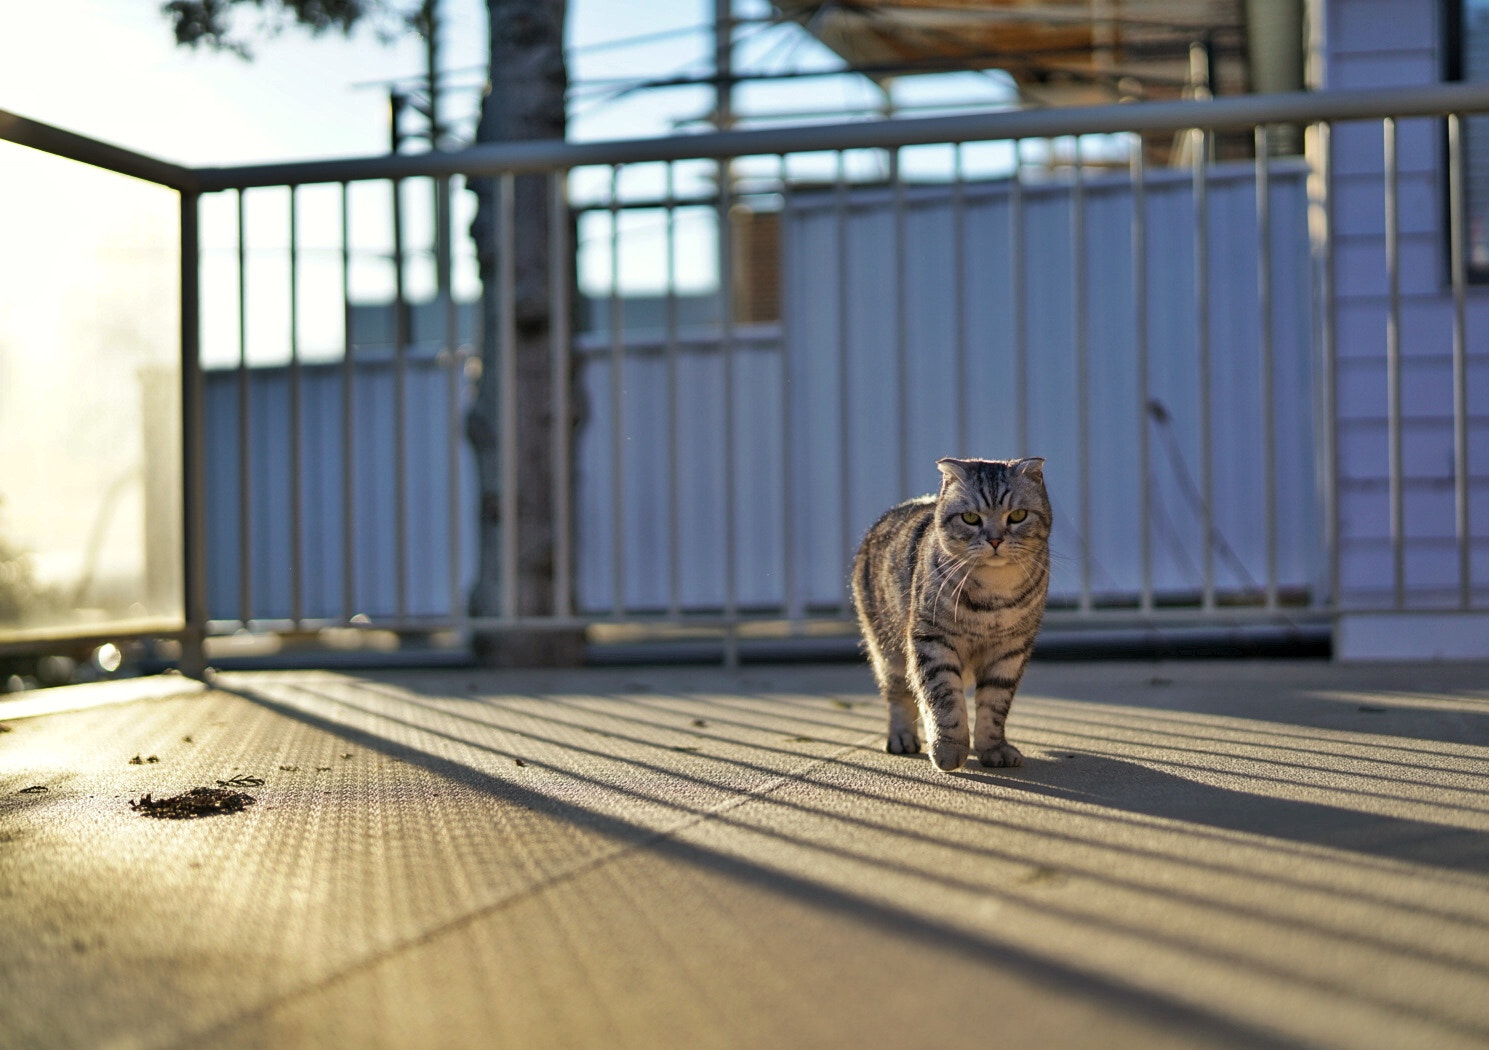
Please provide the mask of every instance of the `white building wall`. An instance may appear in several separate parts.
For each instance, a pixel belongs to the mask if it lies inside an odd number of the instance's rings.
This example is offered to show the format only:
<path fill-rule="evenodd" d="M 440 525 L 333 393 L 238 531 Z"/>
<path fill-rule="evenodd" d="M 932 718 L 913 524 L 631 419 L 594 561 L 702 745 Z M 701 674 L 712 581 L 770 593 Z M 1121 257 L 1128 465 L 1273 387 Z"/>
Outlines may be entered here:
<path fill-rule="evenodd" d="M 1404 504 L 1402 605 L 1412 616 L 1344 617 L 1337 641 L 1341 658 L 1489 655 L 1489 616 L 1478 625 L 1421 614 L 1422 610 L 1450 610 L 1459 600 L 1458 542 L 1455 530 L 1451 295 L 1445 214 L 1444 135 L 1440 120 L 1404 120 L 1398 125 L 1402 490 Z M 1396 604 L 1389 482 L 1390 439 L 1387 346 L 1389 304 L 1385 222 L 1383 128 L 1377 121 L 1336 125 L 1330 139 L 1329 163 L 1333 209 L 1333 327 L 1337 367 L 1337 452 L 1340 603 L 1345 610 L 1375 610 Z M 1315 41 L 1315 86 L 1326 90 L 1433 84 L 1444 79 L 1446 35 L 1441 4 L 1424 0 L 1322 0 L 1313 24 L 1322 26 L 1322 41 Z M 1471 570 L 1474 603 L 1481 611 L 1489 600 L 1489 288 L 1473 286 L 1467 303 Z"/>

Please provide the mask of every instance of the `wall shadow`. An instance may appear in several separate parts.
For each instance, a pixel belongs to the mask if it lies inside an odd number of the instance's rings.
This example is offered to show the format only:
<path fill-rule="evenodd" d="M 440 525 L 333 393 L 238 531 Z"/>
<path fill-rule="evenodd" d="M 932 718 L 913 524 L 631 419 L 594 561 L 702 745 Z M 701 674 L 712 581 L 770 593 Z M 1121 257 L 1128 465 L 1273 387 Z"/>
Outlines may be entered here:
<path fill-rule="evenodd" d="M 1301 800 L 1292 800 L 1222 788 L 1151 768 L 1140 763 L 1083 753 L 1061 769 L 1080 772 L 1074 782 L 1064 786 L 1041 776 L 1040 780 L 972 774 L 1011 789 L 1153 817 L 1277 839 L 1479 875 L 1489 875 L 1489 833 L 1418 820 L 1400 818 Z"/>

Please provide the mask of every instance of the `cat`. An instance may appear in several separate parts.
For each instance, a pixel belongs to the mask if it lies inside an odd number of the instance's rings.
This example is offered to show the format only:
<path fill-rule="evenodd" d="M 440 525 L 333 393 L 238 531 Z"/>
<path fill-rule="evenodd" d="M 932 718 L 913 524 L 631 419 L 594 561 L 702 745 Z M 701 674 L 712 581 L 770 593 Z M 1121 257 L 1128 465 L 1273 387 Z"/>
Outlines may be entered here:
<path fill-rule="evenodd" d="M 908 755 L 921 751 L 920 725 L 933 764 L 946 773 L 963 767 L 973 747 L 983 767 L 1020 766 L 1022 753 L 1005 739 L 1005 722 L 1043 615 L 1049 580 L 1049 548 L 1052 514 L 1043 478 L 1043 459 L 991 460 L 942 458 L 936 463 L 942 475 L 939 495 L 914 498 L 890 509 L 869 529 L 853 560 L 852 595 L 868 655 L 888 708 L 887 752 Z M 975 684 L 976 736 L 969 740 L 966 694 L 968 684 Z"/>

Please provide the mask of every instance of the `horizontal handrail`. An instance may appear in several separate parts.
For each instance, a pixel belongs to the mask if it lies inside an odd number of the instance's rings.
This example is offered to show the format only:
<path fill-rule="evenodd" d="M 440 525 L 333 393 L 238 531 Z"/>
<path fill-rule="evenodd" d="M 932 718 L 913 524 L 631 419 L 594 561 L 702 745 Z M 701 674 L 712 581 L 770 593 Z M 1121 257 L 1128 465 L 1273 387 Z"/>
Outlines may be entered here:
<path fill-rule="evenodd" d="M 182 191 L 195 191 L 199 189 L 196 173 L 190 168 L 77 134 L 0 109 L 0 140 L 6 140 L 58 156 Z"/>
<path fill-rule="evenodd" d="M 947 116 L 745 130 L 683 136 L 576 143 L 563 140 L 483 144 L 460 150 L 216 167 L 186 167 L 61 129 L 0 109 L 0 138 L 180 190 L 202 192 L 281 185 L 417 177 L 480 176 L 560 170 L 574 167 L 946 143 L 1062 137 L 1076 135 L 1218 129 L 1330 121 L 1422 117 L 1489 111 L 1489 83 L 1451 83 L 1406 87 L 1228 97 L 1201 101 L 1156 102 L 1048 109 L 1004 110 Z"/>
<path fill-rule="evenodd" d="M 1418 117 L 1489 110 L 1489 83 L 1456 83 L 1414 87 L 1242 96 L 1199 101 L 1118 104 L 1109 106 L 987 112 L 947 116 L 759 129 L 671 137 L 574 143 L 560 140 L 476 145 L 465 150 L 195 169 L 202 191 L 375 179 L 493 175 L 559 170 L 588 165 L 608 165 L 946 143 L 1061 137 L 1075 135 L 1236 128 L 1321 121 Z"/>

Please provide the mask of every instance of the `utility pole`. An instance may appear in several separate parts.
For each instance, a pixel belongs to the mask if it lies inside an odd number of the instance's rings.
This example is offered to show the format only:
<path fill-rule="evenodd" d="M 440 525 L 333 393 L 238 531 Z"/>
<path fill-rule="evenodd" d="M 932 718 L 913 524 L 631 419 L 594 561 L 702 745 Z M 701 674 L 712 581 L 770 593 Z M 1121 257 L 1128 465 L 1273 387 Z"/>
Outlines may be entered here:
<path fill-rule="evenodd" d="M 732 41 L 733 27 L 732 0 L 714 0 L 715 66 L 715 102 L 713 122 L 716 131 L 724 132 L 732 129 L 735 122 L 732 101 L 733 86 Z M 718 227 L 717 245 L 718 249 L 719 298 L 721 310 L 732 312 L 734 308 L 727 284 L 732 280 L 732 250 L 731 207 L 733 199 L 733 161 L 727 158 L 718 160 L 717 177 L 719 186 L 717 219 Z M 725 335 L 732 316 L 724 316 Z"/>
<path fill-rule="evenodd" d="M 438 0 L 424 0 L 417 20 L 425 43 L 427 110 L 429 144 L 432 151 L 442 150 L 445 131 L 441 112 L 440 51 L 441 21 Z M 436 295 L 442 301 L 453 294 L 451 285 L 452 253 L 450 222 L 451 187 L 450 179 L 434 179 L 434 188 Z"/>
<path fill-rule="evenodd" d="M 732 103 L 733 77 L 732 62 L 732 42 L 733 24 L 731 0 L 715 0 L 714 26 L 715 34 L 715 71 L 716 93 L 714 125 L 718 131 L 729 131 L 734 125 Z"/>

